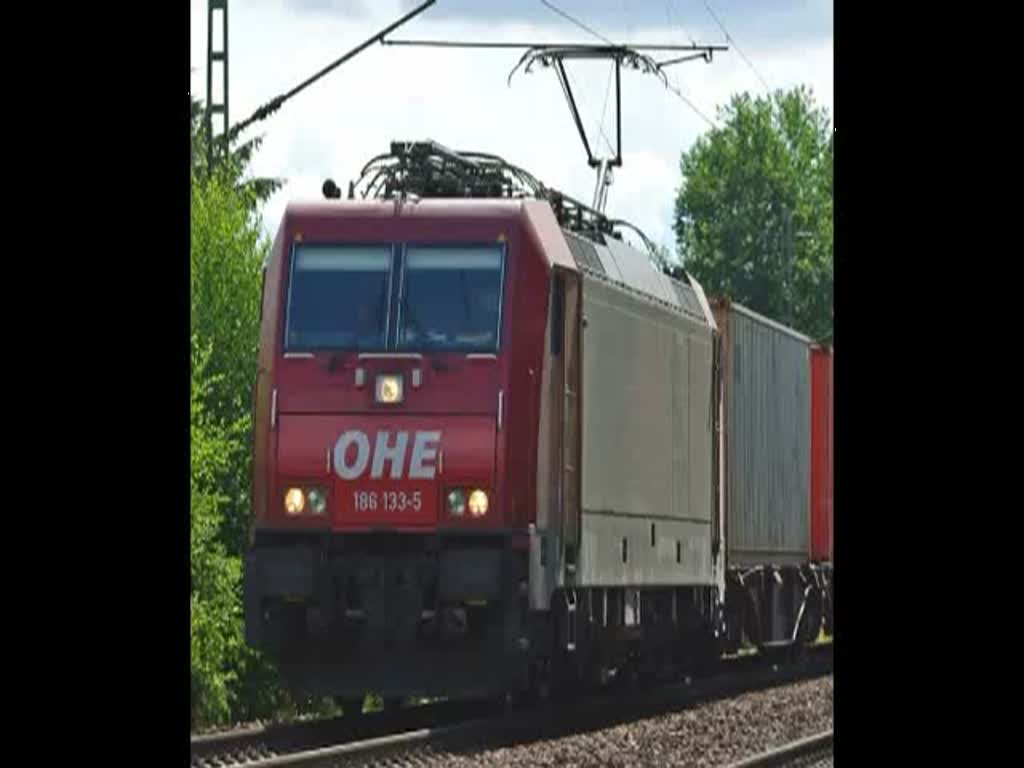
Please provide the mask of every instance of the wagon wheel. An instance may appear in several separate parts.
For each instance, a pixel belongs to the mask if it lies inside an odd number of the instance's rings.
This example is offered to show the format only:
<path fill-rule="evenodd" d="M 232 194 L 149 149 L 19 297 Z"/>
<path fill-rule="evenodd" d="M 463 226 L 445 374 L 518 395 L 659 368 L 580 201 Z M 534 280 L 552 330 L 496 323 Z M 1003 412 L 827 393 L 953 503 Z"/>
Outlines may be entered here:
<path fill-rule="evenodd" d="M 766 639 L 764 631 L 765 620 L 762 616 L 761 606 L 759 601 L 750 588 L 744 588 L 743 595 L 745 603 L 743 612 L 744 630 L 749 641 L 758 651 L 763 651 L 763 644 Z"/>
<path fill-rule="evenodd" d="M 823 624 L 825 633 L 830 636 L 834 636 L 834 605 L 830 586 L 828 592 L 825 596 L 825 602 L 824 619 Z"/>
<path fill-rule="evenodd" d="M 822 591 L 816 586 L 807 597 L 805 612 L 800 629 L 799 636 L 802 643 L 813 643 L 817 640 L 823 626 L 824 610 L 824 602 Z"/>

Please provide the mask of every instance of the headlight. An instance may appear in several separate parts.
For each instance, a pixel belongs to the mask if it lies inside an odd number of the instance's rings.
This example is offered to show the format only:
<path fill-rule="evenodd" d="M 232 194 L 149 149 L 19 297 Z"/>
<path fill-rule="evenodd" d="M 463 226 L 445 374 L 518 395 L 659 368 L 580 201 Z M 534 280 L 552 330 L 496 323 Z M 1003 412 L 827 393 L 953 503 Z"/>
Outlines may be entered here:
<path fill-rule="evenodd" d="M 447 495 L 447 504 L 448 512 L 451 516 L 460 517 L 464 515 L 466 505 L 464 492 L 460 489 L 451 489 Z"/>
<path fill-rule="evenodd" d="M 387 375 L 379 375 L 376 380 L 375 393 L 377 402 L 387 404 L 393 404 L 402 402 L 403 398 L 403 378 L 399 375 L 385 374 Z"/>
<path fill-rule="evenodd" d="M 480 489 L 477 489 L 472 491 L 469 497 L 468 505 L 471 516 L 476 517 L 481 517 L 485 515 L 488 509 L 488 497 L 486 492 Z"/>
<path fill-rule="evenodd" d="M 305 496 L 302 490 L 298 488 L 289 488 L 285 495 L 285 511 L 290 515 L 298 515 L 302 513 L 305 506 Z"/>
<path fill-rule="evenodd" d="M 312 512 L 317 515 L 322 515 L 326 512 L 327 503 L 326 494 L 319 489 L 311 489 L 308 494 L 308 501 Z"/>

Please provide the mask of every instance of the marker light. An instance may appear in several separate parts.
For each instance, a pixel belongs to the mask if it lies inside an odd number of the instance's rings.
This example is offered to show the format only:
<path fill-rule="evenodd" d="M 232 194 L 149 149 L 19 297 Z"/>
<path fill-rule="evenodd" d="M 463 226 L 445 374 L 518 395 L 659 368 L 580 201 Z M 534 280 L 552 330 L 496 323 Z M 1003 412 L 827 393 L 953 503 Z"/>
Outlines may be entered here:
<path fill-rule="evenodd" d="M 464 492 L 460 489 L 451 489 L 447 495 L 447 507 L 450 515 L 456 517 L 460 517 L 464 515 L 466 505 Z"/>
<path fill-rule="evenodd" d="M 305 505 L 305 497 L 303 491 L 298 488 L 291 488 L 286 492 L 285 499 L 285 511 L 290 515 L 298 515 L 302 513 Z"/>
<path fill-rule="evenodd" d="M 481 517 L 485 515 L 488 509 L 488 497 L 486 492 L 480 489 L 472 490 L 472 492 L 469 497 L 468 505 L 471 516 L 476 517 Z"/>
<path fill-rule="evenodd" d="M 376 380 L 375 395 L 377 403 L 394 404 L 402 402 L 403 398 L 403 381 L 401 376 L 389 374 L 379 375 Z"/>
<path fill-rule="evenodd" d="M 311 512 L 317 515 L 323 515 L 326 510 L 327 502 L 325 493 L 319 489 L 311 489 L 308 494 L 308 499 Z"/>

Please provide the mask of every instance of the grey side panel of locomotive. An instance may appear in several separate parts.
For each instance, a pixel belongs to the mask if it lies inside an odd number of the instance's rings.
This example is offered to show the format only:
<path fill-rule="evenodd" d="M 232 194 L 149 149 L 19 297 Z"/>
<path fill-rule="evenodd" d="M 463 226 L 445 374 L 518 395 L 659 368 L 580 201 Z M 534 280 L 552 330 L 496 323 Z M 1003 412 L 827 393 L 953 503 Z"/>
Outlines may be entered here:
<path fill-rule="evenodd" d="M 645 297 L 583 273 L 583 312 L 587 323 L 583 335 L 583 428 L 581 545 L 578 586 L 618 586 L 652 584 L 709 584 L 713 582 L 711 551 L 712 499 L 711 454 L 711 330 L 706 322 L 684 315 Z"/>
<path fill-rule="evenodd" d="M 798 564 L 808 560 L 810 513 L 809 483 L 810 465 L 810 339 L 736 304 L 726 306 L 719 302 L 714 309 L 719 327 L 723 329 L 725 370 L 726 492 L 726 540 L 729 565 Z"/>

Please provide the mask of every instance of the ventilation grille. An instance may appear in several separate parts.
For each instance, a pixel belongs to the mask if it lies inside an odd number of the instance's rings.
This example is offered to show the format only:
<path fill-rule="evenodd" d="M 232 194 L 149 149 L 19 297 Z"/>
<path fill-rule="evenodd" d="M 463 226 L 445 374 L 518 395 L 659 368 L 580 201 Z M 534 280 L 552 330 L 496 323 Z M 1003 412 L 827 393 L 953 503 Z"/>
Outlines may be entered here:
<path fill-rule="evenodd" d="M 687 312 L 703 319 L 704 313 L 693 289 L 681 282 L 675 279 L 670 279 L 682 309 Z"/>
<path fill-rule="evenodd" d="M 569 233 L 564 232 L 568 245 L 578 267 L 602 274 L 606 274 L 605 270 L 597 254 L 596 249 L 593 244 L 583 239 Z"/>

